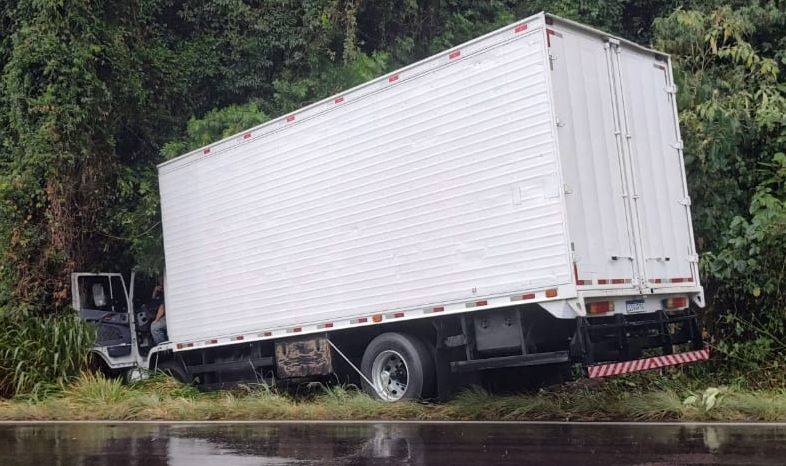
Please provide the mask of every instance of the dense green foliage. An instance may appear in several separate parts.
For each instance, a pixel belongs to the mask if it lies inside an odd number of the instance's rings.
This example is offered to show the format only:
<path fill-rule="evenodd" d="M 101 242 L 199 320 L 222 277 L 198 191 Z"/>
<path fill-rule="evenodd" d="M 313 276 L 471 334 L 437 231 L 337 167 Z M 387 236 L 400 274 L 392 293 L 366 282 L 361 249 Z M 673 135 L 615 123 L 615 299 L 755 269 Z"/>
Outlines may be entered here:
<path fill-rule="evenodd" d="M 738 1 L 614 0 L 598 2 L 579 0 L 534 1 L 494 0 L 109 0 L 0 0 L 0 307 L 0 312 L 16 315 L 50 315 L 67 307 L 69 274 L 77 270 L 129 270 L 134 263 L 151 272 L 162 266 L 155 163 L 304 105 L 535 12 L 544 9 L 659 48 L 673 54 L 695 227 L 709 305 L 704 323 L 717 346 L 749 368 L 766 367 L 786 351 L 786 300 L 782 291 L 786 260 L 786 79 L 786 4 L 781 0 L 749 2 Z"/>
<path fill-rule="evenodd" d="M 704 276 L 707 280 L 710 305 L 705 316 L 705 325 L 714 332 L 715 342 L 722 351 L 752 369 L 771 363 L 782 365 L 786 346 L 786 297 L 782 291 L 786 270 L 786 95 L 786 12 L 782 4 L 764 3 L 738 8 L 724 6 L 708 12 L 680 11 L 655 22 L 656 45 L 673 54 L 680 87 L 679 102 L 697 241 L 701 250 Z"/>

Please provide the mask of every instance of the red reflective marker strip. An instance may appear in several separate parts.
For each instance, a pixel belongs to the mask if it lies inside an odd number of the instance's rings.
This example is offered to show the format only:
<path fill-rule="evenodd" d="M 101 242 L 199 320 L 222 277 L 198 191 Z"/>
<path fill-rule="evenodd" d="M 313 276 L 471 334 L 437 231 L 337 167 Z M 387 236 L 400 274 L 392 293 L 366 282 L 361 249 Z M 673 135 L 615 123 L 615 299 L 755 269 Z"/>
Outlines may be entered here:
<path fill-rule="evenodd" d="M 333 99 L 335 104 L 339 104 L 341 103 L 345 100 L 343 96 Z"/>
<path fill-rule="evenodd" d="M 670 281 L 672 283 L 676 283 L 691 282 L 693 281 L 692 277 L 680 277 L 676 278 L 671 278 Z"/>
<path fill-rule="evenodd" d="M 577 285 L 590 285 L 592 284 L 592 280 L 579 279 L 578 281 L 577 279 Z"/>
<path fill-rule="evenodd" d="M 598 284 L 602 285 L 603 284 L 608 284 L 609 282 L 609 280 L 605 279 L 598 279 Z"/>
<path fill-rule="evenodd" d="M 244 336 L 240 335 L 241 336 L 236 336 L 232 338 L 232 340 L 237 341 L 244 340 Z"/>
<path fill-rule="evenodd" d="M 397 312 L 392 314 L 393 318 L 400 318 L 405 316 L 404 312 Z"/>
<path fill-rule="evenodd" d="M 521 24 L 517 26 L 516 26 L 514 30 L 514 33 L 520 33 L 526 31 L 528 28 L 528 24 Z"/>
<path fill-rule="evenodd" d="M 442 312 L 446 309 L 445 308 L 440 306 L 438 307 L 434 307 L 432 310 L 432 312 Z"/>
<path fill-rule="evenodd" d="M 591 378 L 598 378 L 635 372 L 701 361 L 709 359 L 710 353 L 709 347 L 705 349 L 683 353 L 641 359 L 634 361 L 630 361 L 596 365 L 588 367 L 588 376 Z"/>
<path fill-rule="evenodd" d="M 627 281 L 625 279 L 617 278 L 613 279 L 611 281 L 612 284 L 623 284 Z"/>
<path fill-rule="evenodd" d="M 207 341 L 207 344 L 217 344 L 218 342 L 218 340 L 216 339 L 212 339 Z"/>
<path fill-rule="evenodd" d="M 480 300 L 482 301 L 478 301 L 474 304 L 477 306 L 485 306 L 489 303 L 485 300 Z"/>
<path fill-rule="evenodd" d="M 203 154 L 206 155 L 210 154 L 211 150 L 210 148 L 206 148 L 203 150 Z"/>
<path fill-rule="evenodd" d="M 455 51 L 451 52 L 449 55 L 449 60 L 453 60 L 460 57 L 461 53 L 460 49 Z"/>
<path fill-rule="evenodd" d="M 292 329 L 293 334 L 294 333 L 297 333 L 302 331 L 302 328 L 300 327 L 296 327 Z"/>
<path fill-rule="evenodd" d="M 267 337 L 272 336 L 272 332 L 268 331 L 267 331 L 263 333 L 263 336 Z"/>
<path fill-rule="evenodd" d="M 397 74 L 393 75 L 388 78 L 389 83 L 391 83 L 395 82 L 399 79 L 399 75 Z"/>
<path fill-rule="evenodd" d="M 535 299 L 536 297 L 535 293 L 526 293 L 528 294 L 516 295 L 510 297 L 511 301 L 518 301 Z"/>
<path fill-rule="evenodd" d="M 293 122 L 295 119 L 295 115 L 289 115 L 286 119 L 287 122 Z"/>
<path fill-rule="evenodd" d="M 248 132 L 243 135 L 243 139 L 249 139 L 252 135 L 252 133 L 250 132 Z"/>

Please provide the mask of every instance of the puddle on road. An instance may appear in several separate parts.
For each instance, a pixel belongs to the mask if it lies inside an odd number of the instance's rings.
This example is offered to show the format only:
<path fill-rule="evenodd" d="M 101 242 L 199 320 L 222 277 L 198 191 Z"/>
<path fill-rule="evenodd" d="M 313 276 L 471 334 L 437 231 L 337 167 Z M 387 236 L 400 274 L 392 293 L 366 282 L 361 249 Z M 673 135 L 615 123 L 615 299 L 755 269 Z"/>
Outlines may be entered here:
<path fill-rule="evenodd" d="M 465 464 L 545 464 L 552 466 L 563 464 L 603 465 L 626 464 L 656 465 L 677 464 L 784 464 L 786 460 L 786 427 L 761 425 L 749 426 L 568 425 L 498 424 L 304 424 L 224 424 L 210 425 L 188 424 L 118 424 L 0 425 L 0 465 L 83 464 L 115 466 L 130 465 L 220 465 L 315 464 L 436 464 L 442 466 Z"/>

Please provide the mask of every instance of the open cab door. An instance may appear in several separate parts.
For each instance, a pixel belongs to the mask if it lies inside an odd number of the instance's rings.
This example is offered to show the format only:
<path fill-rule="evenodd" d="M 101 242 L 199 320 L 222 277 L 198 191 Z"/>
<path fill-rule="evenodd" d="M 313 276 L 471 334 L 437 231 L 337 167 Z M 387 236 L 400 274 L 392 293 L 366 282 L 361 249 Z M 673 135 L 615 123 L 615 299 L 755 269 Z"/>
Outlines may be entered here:
<path fill-rule="evenodd" d="M 136 358 L 135 344 L 136 344 L 135 330 L 129 311 L 131 299 L 123 276 L 119 273 L 75 273 L 71 275 L 72 295 L 72 306 L 79 314 L 83 320 L 96 326 L 97 330 L 96 346 L 95 350 L 101 354 L 110 367 L 125 367 L 132 364 Z"/>

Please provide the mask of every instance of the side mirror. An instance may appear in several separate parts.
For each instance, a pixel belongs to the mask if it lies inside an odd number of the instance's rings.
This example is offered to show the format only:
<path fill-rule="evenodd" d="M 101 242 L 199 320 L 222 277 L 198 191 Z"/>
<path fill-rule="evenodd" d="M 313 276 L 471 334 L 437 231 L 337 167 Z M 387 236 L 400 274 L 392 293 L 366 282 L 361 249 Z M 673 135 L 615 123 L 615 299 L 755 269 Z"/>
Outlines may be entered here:
<path fill-rule="evenodd" d="M 106 307 L 107 303 L 103 285 L 99 283 L 94 283 L 91 288 L 92 293 L 93 297 L 93 304 L 97 307 Z"/>

